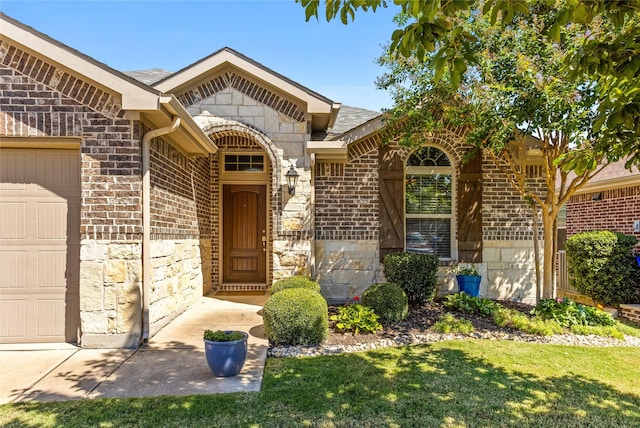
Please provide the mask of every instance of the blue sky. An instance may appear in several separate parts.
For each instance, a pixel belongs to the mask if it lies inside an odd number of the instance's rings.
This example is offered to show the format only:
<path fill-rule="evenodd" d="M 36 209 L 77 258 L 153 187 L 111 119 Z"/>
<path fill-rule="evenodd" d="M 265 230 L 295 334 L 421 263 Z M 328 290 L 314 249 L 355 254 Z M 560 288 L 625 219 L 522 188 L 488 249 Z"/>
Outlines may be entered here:
<path fill-rule="evenodd" d="M 337 21 L 328 23 L 323 19 L 306 22 L 304 9 L 292 0 L 229 1 L 215 0 L 187 1 L 58 1 L 0 0 L 0 10 L 9 16 L 120 71 L 160 68 L 175 72 L 226 46 L 230 47 L 299 83 L 335 101 L 348 105 L 376 110 L 392 106 L 388 93 L 375 89 L 374 80 L 384 72 L 376 62 L 395 27 L 392 21 L 396 8 L 357 15 L 354 22 L 346 26 Z"/>

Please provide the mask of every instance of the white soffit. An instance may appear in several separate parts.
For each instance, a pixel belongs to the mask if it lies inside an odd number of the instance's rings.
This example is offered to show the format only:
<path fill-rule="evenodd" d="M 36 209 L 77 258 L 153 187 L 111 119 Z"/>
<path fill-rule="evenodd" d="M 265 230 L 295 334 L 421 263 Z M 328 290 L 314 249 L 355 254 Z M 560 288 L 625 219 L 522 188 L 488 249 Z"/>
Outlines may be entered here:
<path fill-rule="evenodd" d="M 316 160 L 329 160 L 346 162 L 348 158 L 348 147 L 346 141 L 309 141 L 307 144 L 307 152 L 315 155 Z"/>

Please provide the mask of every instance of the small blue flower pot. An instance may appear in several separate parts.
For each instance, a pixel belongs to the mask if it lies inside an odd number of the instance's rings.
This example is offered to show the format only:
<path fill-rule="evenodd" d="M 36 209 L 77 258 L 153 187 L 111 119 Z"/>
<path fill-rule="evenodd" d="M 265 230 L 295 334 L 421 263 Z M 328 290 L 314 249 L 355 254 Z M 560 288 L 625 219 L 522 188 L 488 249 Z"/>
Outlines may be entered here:
<path fill-rule="evenodd" d="M 241 370 L 245 362 L 247 354 L 247 344 L 248 334 L 244 332 L 240 332 L 244 335 L 244 338 L 236 341 L 224 342 L 215 342 L 204 339 L 206 360 L 215 377 L 229 377 L 237 375 Z"/>
<path fill-rule="evenodd" d="M 640 265 L 640 255 L 636 256 L 634 257 L 636 257 L 636 261 L 639 267 Z"/>
<path fill-rule="evenodd" d="M 458 285 L 459 292 L 463 292 L 473 297 L 478 297 L 480 288 L 481 276 L 477 276 L 457 275 L 456 278 Z"/>

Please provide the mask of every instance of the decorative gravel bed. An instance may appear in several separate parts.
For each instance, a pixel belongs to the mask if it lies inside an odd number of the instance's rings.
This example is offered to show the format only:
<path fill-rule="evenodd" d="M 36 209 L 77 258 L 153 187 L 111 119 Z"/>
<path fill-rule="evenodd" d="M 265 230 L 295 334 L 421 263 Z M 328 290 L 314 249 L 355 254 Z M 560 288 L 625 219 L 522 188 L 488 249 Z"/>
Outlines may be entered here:
<path fill-rule="evenodd" d="M 433 332 L 430 328 L 447 311 L 440 302 L 433 302 L 426 305 L 410 308 L 409 316 L 402 322 L 390 325 L 377 334 L 362 334 L 356 335 L 336 333 L 332 328 L 331 323 L 328 338 L 323 344 L 312 346 L 269 346 L 268 357 L 292 357 L 333 355 L 343 353 L 360 352 L 389 347 L 434 343 L 442 341 L 475 339 L 492 340 L 510 340 L 520 342 L 603 347 L 610 346 L 640 347 L 640 338 L 626 335 L 624 340 L 601 336 L 566 334 L 547 336 L 532 335 L 516 330 L 497 327 L 491 320 L 478 316 L 456 313 L 456 317 L 470 320 L 476 330 L 469 334 L 446 334 Z M 533 307 L 528 305 L 505 301 L 500 301 L 503 306 L 519 310 L 527 315 Z M 336 312 L 336 307 L 329 307 L 330 315 Z"/>

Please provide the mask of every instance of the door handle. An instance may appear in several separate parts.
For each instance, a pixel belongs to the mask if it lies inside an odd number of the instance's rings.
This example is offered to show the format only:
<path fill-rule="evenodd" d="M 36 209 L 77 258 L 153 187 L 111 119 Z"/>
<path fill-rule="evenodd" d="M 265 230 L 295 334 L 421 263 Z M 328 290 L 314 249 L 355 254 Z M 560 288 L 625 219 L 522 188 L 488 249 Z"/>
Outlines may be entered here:
<path fill-rule="evenodd" d="M 266 252 L 267 239 L 266 236 L 263 235 L 262 237 L 263 251 L 264 252 Z"/>

